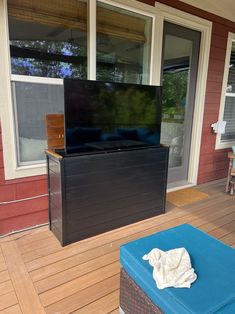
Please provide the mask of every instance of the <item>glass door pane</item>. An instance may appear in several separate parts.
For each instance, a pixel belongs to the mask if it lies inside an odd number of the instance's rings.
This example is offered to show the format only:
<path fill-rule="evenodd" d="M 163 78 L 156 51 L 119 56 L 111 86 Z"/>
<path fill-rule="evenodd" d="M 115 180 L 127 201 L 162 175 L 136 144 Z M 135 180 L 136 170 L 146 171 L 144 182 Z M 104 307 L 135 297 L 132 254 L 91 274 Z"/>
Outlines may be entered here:
<path fill-rule="evenodd" d="M 169 171 L 168 182 L 187 181 L 190 152 L 194 105 L 197 71 L 199 50 L 200 38 L 200 33 L 192 30 L 188 29 L 169 23 L 164 23 L 164 42 L 163 65 L 163 101 L 162 120 L 161 143 L 170 146 L 169 165 Z"/>
<path fill-rule="evenodd" d="M 149 84 L 150 55 L 151 51 L 151 41 L 152 19 L 153 18 L 116 7 L 98 2 L 97 13 L 97 80 L 144 84 Z"/>

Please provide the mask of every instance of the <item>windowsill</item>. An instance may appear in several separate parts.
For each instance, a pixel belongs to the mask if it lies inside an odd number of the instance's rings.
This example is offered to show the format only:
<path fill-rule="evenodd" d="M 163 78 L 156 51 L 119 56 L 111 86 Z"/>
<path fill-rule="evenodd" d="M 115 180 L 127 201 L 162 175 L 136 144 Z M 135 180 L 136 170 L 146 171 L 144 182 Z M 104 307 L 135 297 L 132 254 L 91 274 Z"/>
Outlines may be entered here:
<path fill-rule="evenodd" d="M 46 163 L 41 163 L 39 164 L 30 165 L 24 166 L 20 166 L 15 168 L 15 170 L 12 169 L 12 171 L 6 171 L 5 176 L 7 177 L 4 179 L 9 180 L 34 176 L 45 175 L 47 172 Z"/>
<path fill-rule="evenodd" d="M 220 143 L 216 144 L 215 150 L 216 148 L 216 150 L 225 149 L 232 148 L 230 147 L 235 146 L 235 141 L 232 142 L 222 143 Z"/>

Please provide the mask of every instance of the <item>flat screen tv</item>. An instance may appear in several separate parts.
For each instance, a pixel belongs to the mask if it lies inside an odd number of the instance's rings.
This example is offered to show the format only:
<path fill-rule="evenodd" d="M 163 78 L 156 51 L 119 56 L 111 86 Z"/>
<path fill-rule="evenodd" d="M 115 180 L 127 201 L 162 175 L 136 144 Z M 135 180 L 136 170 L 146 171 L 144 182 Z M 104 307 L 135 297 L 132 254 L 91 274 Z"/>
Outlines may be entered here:
<path fill-rule="evenodd" d="M 66 154 L 107 152 L 121 150 L 126 150 L 160 145 L 161 115 L 161 87 L 155 86 L 119 83 L 85 80 L 69 79 L 64 79 L 65 127 L 65 148 Z"/>

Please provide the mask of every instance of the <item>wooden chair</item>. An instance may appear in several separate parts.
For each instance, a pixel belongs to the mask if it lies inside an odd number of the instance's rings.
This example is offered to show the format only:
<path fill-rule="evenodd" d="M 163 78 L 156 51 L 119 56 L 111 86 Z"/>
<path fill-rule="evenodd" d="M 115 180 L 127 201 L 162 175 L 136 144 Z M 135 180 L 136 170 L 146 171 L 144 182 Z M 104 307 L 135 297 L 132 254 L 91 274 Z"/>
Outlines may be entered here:
<path fill-rule="evenodd" d="M 45 118 L 46 130 L 47 141 L 48 149 L 51 150 L 60 149 L 64 149 L 64 115 L 62 114 L 46 114 Z"/>
<path fill-rule="evenodd" d="M 233 168 L 233 160 L 235 160 L 235 154 L 231 153 L 228 153 L 229 163 L 228 175 L 227 177 L 226 190 L 224 191 L 229 192 L 230 192 L 231 195 L 233 195 L 235 187 L 235 168 Z"/>

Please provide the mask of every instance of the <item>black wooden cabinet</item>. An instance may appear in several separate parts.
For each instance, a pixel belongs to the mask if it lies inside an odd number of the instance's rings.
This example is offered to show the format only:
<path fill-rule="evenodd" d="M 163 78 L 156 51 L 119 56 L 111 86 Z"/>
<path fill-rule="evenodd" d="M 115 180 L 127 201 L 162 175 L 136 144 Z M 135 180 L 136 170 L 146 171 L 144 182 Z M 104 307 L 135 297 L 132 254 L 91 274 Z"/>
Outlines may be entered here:
<path fill-rule="evenodd" d="M 168 158 L 168 147 L 163 147 L 155 148 L 136 149 L 134 150 L 85 155 L 64 156 L 47 151 L 48 176 L 49 180 L 49 212 L 50 228 L 63 246 L 64 245 L 119 227 L 158 215 L 165 212 L 165 201 L 167 180 Z"/>

